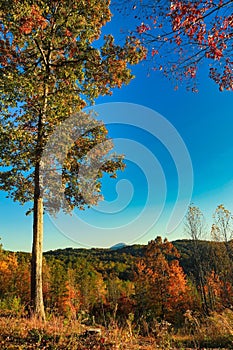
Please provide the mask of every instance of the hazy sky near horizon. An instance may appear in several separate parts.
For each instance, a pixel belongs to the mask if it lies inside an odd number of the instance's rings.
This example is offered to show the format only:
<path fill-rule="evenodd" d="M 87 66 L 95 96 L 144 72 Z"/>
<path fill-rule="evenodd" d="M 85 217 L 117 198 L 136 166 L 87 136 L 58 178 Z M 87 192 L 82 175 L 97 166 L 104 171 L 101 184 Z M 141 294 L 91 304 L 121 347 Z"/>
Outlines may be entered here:
<path fill-rule="evenodd" d="M 151 72 L 148 77 L 148 66 L 144 63 L 132 68 L 136 78 L 128 85 L 114 91 L 112 96 L 99 98 L 95 109 L 99 114 L 98 118 L 107 123 L 109 134 L 113 139 L 117 151 L 125 153 L 127 166 L 125 171 L 119 174 L 118 179 L 103 179 L 103 193 L 107 202 L 102 203 L 96 208 L 88 209 L 84 212 L 77 212 L 71 217 L 52 219 L 46 214 L 44 220 L 44 250 L 68 247 L 108 247 L 119 242 L 132 243 L 146 243 L 158 235 L 167 236 L 169 240 L 187 237 L 184 232 L 182 223 L 173 225 L 173 229 L 167 232 L 167 226 L 173 210 L 177 206 L 177 215 L 182 219 L 187 203 L 191 202 L 200 207 L 210 226 L 213 212 L 221 202 L 233 213 L 233 97 L 232 92 L 219 92 L 218 86 L 209 79 L 207 72 L 203 66 L 198 82 L 199 92 L 194 94 L 181 87 L 174 92 L 174 86 L 159 73 Z M 5 198 L 5 193 L 0 192 L 0 235 L 4 249 L 30 251 L 32 239 L 32 216 L 24 216 L 29 205 L 22 206 Z M 116 27 L 119 23 L 119 17 L 106 27 L 105 32 L 116 31 Z"/>

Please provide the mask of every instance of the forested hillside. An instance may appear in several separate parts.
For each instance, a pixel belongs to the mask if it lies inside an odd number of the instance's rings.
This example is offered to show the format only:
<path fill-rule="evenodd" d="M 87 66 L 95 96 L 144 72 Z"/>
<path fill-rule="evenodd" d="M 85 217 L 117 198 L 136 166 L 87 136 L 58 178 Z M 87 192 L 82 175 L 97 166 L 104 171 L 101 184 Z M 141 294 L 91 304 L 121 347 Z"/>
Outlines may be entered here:
<path fill-rule="evenodd" d="M 216 328 L 216 317 L 222 320 L 227 310 L 231 310 L 233 303 L 233 294 L 232 261 L 233 244 L 232 240 L 227 243 L 210 241 L 180 240 L 172 242 L 158 237 L 145 245 L 137 245 L 127 246 L 117 249 L 78 249 L 68 248 L 45 252 L 43 259 L 43 291 L 47 317 L 63 317 L 69 320 L 77 320 L 80 324 L 88 326 L 99 325 L 104 326 L 106 330 L 113 325 L 136 332 L 143 336 L 154 334 L 156 327 L 160 327 L 167 332 L 180 330 L 200 335 L 199 325 L 212 322 Z M 0 249 L 0 308 L 2 317 L 27 316 L 30 310 L 30 266 L 31 254 L 22 252 L 14 253 Z M 227 330 L 226 340 L 221 337 L 220 344 L 232 344 L 232 339 Z M 204 335 L 209 334 L 205 328 Z"/>
<path fill-rule="evenodd" d="M 138 245 L 126 246 L 116 250 L 108 249 L 77 249 L 69 248 L 50 251 L 44 253 L 44 282 L 43 289 L 47 311 L 76 315 L 80 313 L 97 317 L 99 322 L 110 319 L 114 313 L 122 322 L 132 313 L 141 313 L 138 317 L 158 317 L 167 318 L 178 326 L 182 321 L 186 309 L 203 310 L 207 313 L 211 310 L 217 310 L 231 305 L 233 300 L 232 275 L 232 260 L 233 242 L 229 242 L 228 247 L 223 243 L 219 242 L 184 240 L 178 240 L 171 243 L 158 237 L 146 245 Z M 21 252 L 15 253 L 1 250 L 1 280 L 0 289 L 1 303 L 5 309 L 12 308 L 12 299 L 19 306 L 27 308 L 29 304 L 30 281 L 30 254 Z M 172 310 L 173 303 L 177 304 L 182 298 L 182 306 L 177 320 L 177 309 L 172 316 Z M 147 315 L 142 315 L 147 308 Z M 146 308 L 140 304 L 145 302 Z M 160 299 L 158 293 L 163 293 Z"/>

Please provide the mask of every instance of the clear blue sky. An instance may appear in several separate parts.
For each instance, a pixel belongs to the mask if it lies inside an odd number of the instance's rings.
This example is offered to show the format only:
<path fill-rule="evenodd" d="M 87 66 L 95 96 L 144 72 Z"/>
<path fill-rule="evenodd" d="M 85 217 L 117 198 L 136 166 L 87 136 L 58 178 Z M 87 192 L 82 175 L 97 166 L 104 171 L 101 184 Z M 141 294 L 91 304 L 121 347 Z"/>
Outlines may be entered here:
<path fill-rule="evenodd" d="M 174 136 L 171 130 L 177 131 L 187 148 L 191 159 L 194 177 L 194 183 L 191 201 L 200 207 L 210 225 L 213 213 L 217 205 L 222 203 L 233 212 L 233 99 L 232 92 L 219 92 L 218 87 L 208 77 L 204 66 L 199 77 L 199 94 L 188 93 L 183 86 L 174 92 L 174 86 L 160 74 L 152 72 L 147 77 L 147 66 L 142 64 L 132 69 L 136 77 L 128 86 L 114 91 L 113 96 L 102 98 L 97 101 L 97 109 L 102 119 L 109 123 L 109 132 L 115 143 L 118 151 L 122 152 L 122 147 L 125 147 L 127 169 L 116 179 L 103 179 L 103 192 L 108 202 L 82 213 L 76 212 L 73 217 L 54 220 L 45 215 L 44 250 L 68 247 L 93 246 L 107 247 L 122 241 L 131 244 L 135 242 L 146 243 L 158 235 L 167 236 L 169 240 L 186 237 L 183 231 L 182 223 L 171 232 L 167 233 L 167 225 L 180 189 L 179 178 L 177 174 L 177 160 L 174 160 L 174 153 L 182 154 L 173 143 L 173 156 L 165 146 Z M 0 236 L 5 249 L 31 251 L 32 217 L 25 216 L 28 205 L 23 207 L 5 198 L 3 191 L 0 195 Z M 142 127 L 135 126 L 137 118 L 141 116 L 143 122 L 152 121 L 149 108 L 158 113 L 171 123 L 171 129 L 165 123 L 165 143 L 149 133 Z M 181 166 L 183 181 L 182 195 L 178 206 L 185 204 L 189 198 L 190 186 L 190 171 Z M 115 18 L 112 24 L 108 25 L 106 32 L 116 31 L 119 24 L 119 18 Z M 117 124 L 117 116 L 123 118 L 124 112 L 126 121 L 130 120 L 129 126 L 122 122 Z M 155 130 L 155 125 L 150 124 L 148 129 Z M 126 103 L 141 105 L 135 107 Z M 119 101 L 121 105 L 111 104 Z"/>

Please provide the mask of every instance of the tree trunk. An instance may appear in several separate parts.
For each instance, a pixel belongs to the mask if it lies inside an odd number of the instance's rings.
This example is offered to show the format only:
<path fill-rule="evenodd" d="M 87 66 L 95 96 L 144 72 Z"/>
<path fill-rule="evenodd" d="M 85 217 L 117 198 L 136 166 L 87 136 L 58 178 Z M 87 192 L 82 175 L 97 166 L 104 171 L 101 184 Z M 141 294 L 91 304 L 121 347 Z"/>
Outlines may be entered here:
<path fill-rule="evenodd" d="M 41 320 L 45 320 L 45 315 L 43 299 L 42 284 L 42 270 L 43 248 L 43 199 L 40 192 L 40 179 L 39 175 L 40 165 L 38 161 L 35 168 L 35 180 L 34 199 L 33 222 L 33 240 L 32 251 L 31 274 L 31 298 L 32 314 Z"/>
<path fill-rule="evenodd" d="M 41 320 L 45 320 L 45 314 L 43 298 L 43 288 L 42 276 L 43 254 L 43 192 L 40 174 L 41 166 L 41 157 L 43 149 L 43 122 L 46 118 L 46 114 L 48 99 L 47 101 L 48 93 L 48 85 L 45 81 L 44 90 L 44 104 L 38 119 L 37 143 L 36 156 L 36 161 L 34 177 L 34 196 L 33 219 L 33 240 L 32 251 L 31 274 L 31 300 L 32 314 Z M 49 77 L 49 68 L 48 64 L 46 68 Z"/>

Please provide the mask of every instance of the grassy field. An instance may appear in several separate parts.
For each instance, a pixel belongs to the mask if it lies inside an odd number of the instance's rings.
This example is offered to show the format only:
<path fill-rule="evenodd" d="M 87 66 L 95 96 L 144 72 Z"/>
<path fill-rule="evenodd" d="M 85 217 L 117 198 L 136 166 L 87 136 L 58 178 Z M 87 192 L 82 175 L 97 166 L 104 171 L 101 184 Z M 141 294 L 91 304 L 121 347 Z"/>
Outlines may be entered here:
<path fill-rule="evenodd" d="M 214 314 L 207 318 L 201 325 L 196 322 L 190 323 L 187 328 L 176 332 L 165 323 L 159 323 L 155 324 L 154 334 L 149 334 L 145 336 L 140 336 L 130 323 L 124 329 L 119 327 L 113 322 L 107 329 L 101 326 L 94 326 L 92 327 L 81 324 L 78 320 L 74 320 L 51 316 L 44 324 L 37 319 L 8 316 L 4 316 L 0 318 L 0 350 L 16 349 L 20 350 L 33 349 L 39 349 L 90 350 L 94 349 L 99 350 L 108 349 L 149 350 L 159 349 L 163 350 L 182 349 L 233 349 L 233 311 L 227 310 L 221 314 Z"/>

